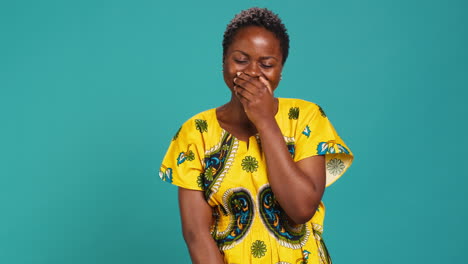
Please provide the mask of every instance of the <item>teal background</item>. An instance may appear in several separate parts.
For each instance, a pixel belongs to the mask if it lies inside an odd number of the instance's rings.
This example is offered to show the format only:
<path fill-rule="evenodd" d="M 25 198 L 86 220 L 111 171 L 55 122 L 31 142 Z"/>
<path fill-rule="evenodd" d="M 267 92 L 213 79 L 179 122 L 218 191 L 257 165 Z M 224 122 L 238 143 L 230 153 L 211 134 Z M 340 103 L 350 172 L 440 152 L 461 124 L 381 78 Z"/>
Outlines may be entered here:
<path fill-rule="evenodd" d="M 276 96 L 306 99 L 321 104 L 340 134 L 355 154 L 355 162 L 346 175 L 327 189 L 324 199 L 327 209 L 324 237 L 335 263 L 467 263 L 468 236 L 466 151 L 467 147 L 468 29 L 468 1 L 417 0 L 295 1 L 108 1 L 1 1 L 0 9 L 0 263 L 16 264 L 31 263 L 57 264 L 98 263 L 190 263 L 189 257 L 181 235 L 175 187 L 160 181 L 156 172 L 171 138 L 181 123 L 197 112 L 223 104 L 230 97 L 221 75 L 221 42 L 225 26 L 236 13 L 251 6 L 268 7 L 280 14 L 291 35 L 291 51 Z"/>

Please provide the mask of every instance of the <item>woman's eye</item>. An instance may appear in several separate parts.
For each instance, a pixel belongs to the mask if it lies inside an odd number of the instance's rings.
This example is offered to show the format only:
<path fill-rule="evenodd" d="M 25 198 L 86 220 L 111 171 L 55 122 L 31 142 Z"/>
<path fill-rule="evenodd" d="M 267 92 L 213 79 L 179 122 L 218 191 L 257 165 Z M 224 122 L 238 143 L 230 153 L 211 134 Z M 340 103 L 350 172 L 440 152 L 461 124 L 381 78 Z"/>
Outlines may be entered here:
<path fill-rule="evenodd" d="M 266 64 L 262 64 L 262 67 L 267 68 L 271 68 L 274 66 L 272 65 Z"/>
<path fill-rule="evenodd" d="M 240 64 L 244 64 L 248 62 L 249 61 L 245 60 L 234 59 L 235 62 Z"/>

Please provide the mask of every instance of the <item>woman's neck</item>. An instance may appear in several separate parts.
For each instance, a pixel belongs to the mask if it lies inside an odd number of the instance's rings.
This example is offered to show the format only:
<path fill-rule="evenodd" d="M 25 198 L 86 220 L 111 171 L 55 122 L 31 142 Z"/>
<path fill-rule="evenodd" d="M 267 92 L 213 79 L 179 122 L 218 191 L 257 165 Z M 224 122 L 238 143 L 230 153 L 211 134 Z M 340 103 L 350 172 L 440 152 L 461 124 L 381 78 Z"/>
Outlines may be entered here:
<path fill-rule="evenodd" d="M 242 104 L 238 98 L 234 95 L 232 95 L 230 100 L 225 106 L 225 112 L 229 118 L 230 123 L 232 123 L 240 125 L 253 125 L 247 116 L 244 109 Z"/>
<path fill-rule="evenodd" d="M 217 109 L 217 117 L 218 121 L 222 127 L 226 130 L 231 133 L 238 134 L 248 134 L 248 135 L 257 133 L 256 129 L 252 122 L 250 121 L 245 112 L 242 104 L 236 96 L 232 95 L 230 101 Z"/>

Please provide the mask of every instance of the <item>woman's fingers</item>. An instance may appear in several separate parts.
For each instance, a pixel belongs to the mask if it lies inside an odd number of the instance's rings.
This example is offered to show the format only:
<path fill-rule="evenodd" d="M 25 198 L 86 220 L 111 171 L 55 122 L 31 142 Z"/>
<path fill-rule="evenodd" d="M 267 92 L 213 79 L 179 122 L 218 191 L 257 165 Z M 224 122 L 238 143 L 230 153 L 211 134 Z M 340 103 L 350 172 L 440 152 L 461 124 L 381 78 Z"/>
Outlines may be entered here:
<path fill-rule="evenodd" d="M 273 93 L 270 83 L 262 76 L 260 76 L 259 79 L 259 81 L 263 83 L 267 88 L 270 94 L 274 94 Z"/>
<path fill-rule="evenodd" d="M 248 95 L 248 92 L 244 89 L 238 86 L 234 86 L 234 92 L 237 98 L 238 98 L 242 105 L 246 106 L 249 102 L 249 99 L 247 99 Z"/>
<path fill-rule="evenodd" d="M 243 106 L 248 118 L 255 124 L 273 116 L 274 116 L 274 99 L 271 86 L 265 77 L 253 77 L 243 73 L 239 73 L 234 79 L 234 85 L 233 90 L 236 96 Z"/>
<path fill-rule="evenodd" d="M 269 90 L 268 89 L 269 84 L 267 85 L 260 79 L 256 77 L 252 77 L 246 74 L 242 73 L 241 73 L 236 77 L 234 78 L 234 82 L 235 84 L 244 88 L 253 94 L 257 94 L 260 91 L 265 89 Z M 268 83 L 263 77 L 259 77 L 261 78 Z"/>
<path fill-rule="evenodd" d="M 234 78 L 234 84 L 247 90 L 251 93 L 256 93 L 258 89 L 255 85 L 252 84 L 249 80 L 243 79 L 241 77 L 238 77 Z"/>
<path fill-rule="evenodd" d="M 248 101 L 253 100 L 255 96 L 251 92 L 244 88 L 238 85 L 235 85 L 234 87 L 234 91 L 236 95 L 237 95 L 239 99 L 242 98 L 243 98 Z"/>

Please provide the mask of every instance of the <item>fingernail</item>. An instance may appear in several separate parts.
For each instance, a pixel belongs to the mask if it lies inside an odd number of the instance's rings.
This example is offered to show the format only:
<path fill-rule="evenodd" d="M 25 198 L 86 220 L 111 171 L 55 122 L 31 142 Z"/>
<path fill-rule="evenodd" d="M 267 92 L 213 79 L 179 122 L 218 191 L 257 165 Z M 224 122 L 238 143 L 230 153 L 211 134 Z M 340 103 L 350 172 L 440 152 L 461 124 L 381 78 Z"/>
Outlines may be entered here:
<path fill-rule="evenodd" d="M 241 72 L 237 72 L 236 75 L 239 76 L 240 76 Z"/>
<path fill-rule="evenodd" d="M 233 81 L 236 82 L 237 78 L 236 79 L 235 77 Z"/>

